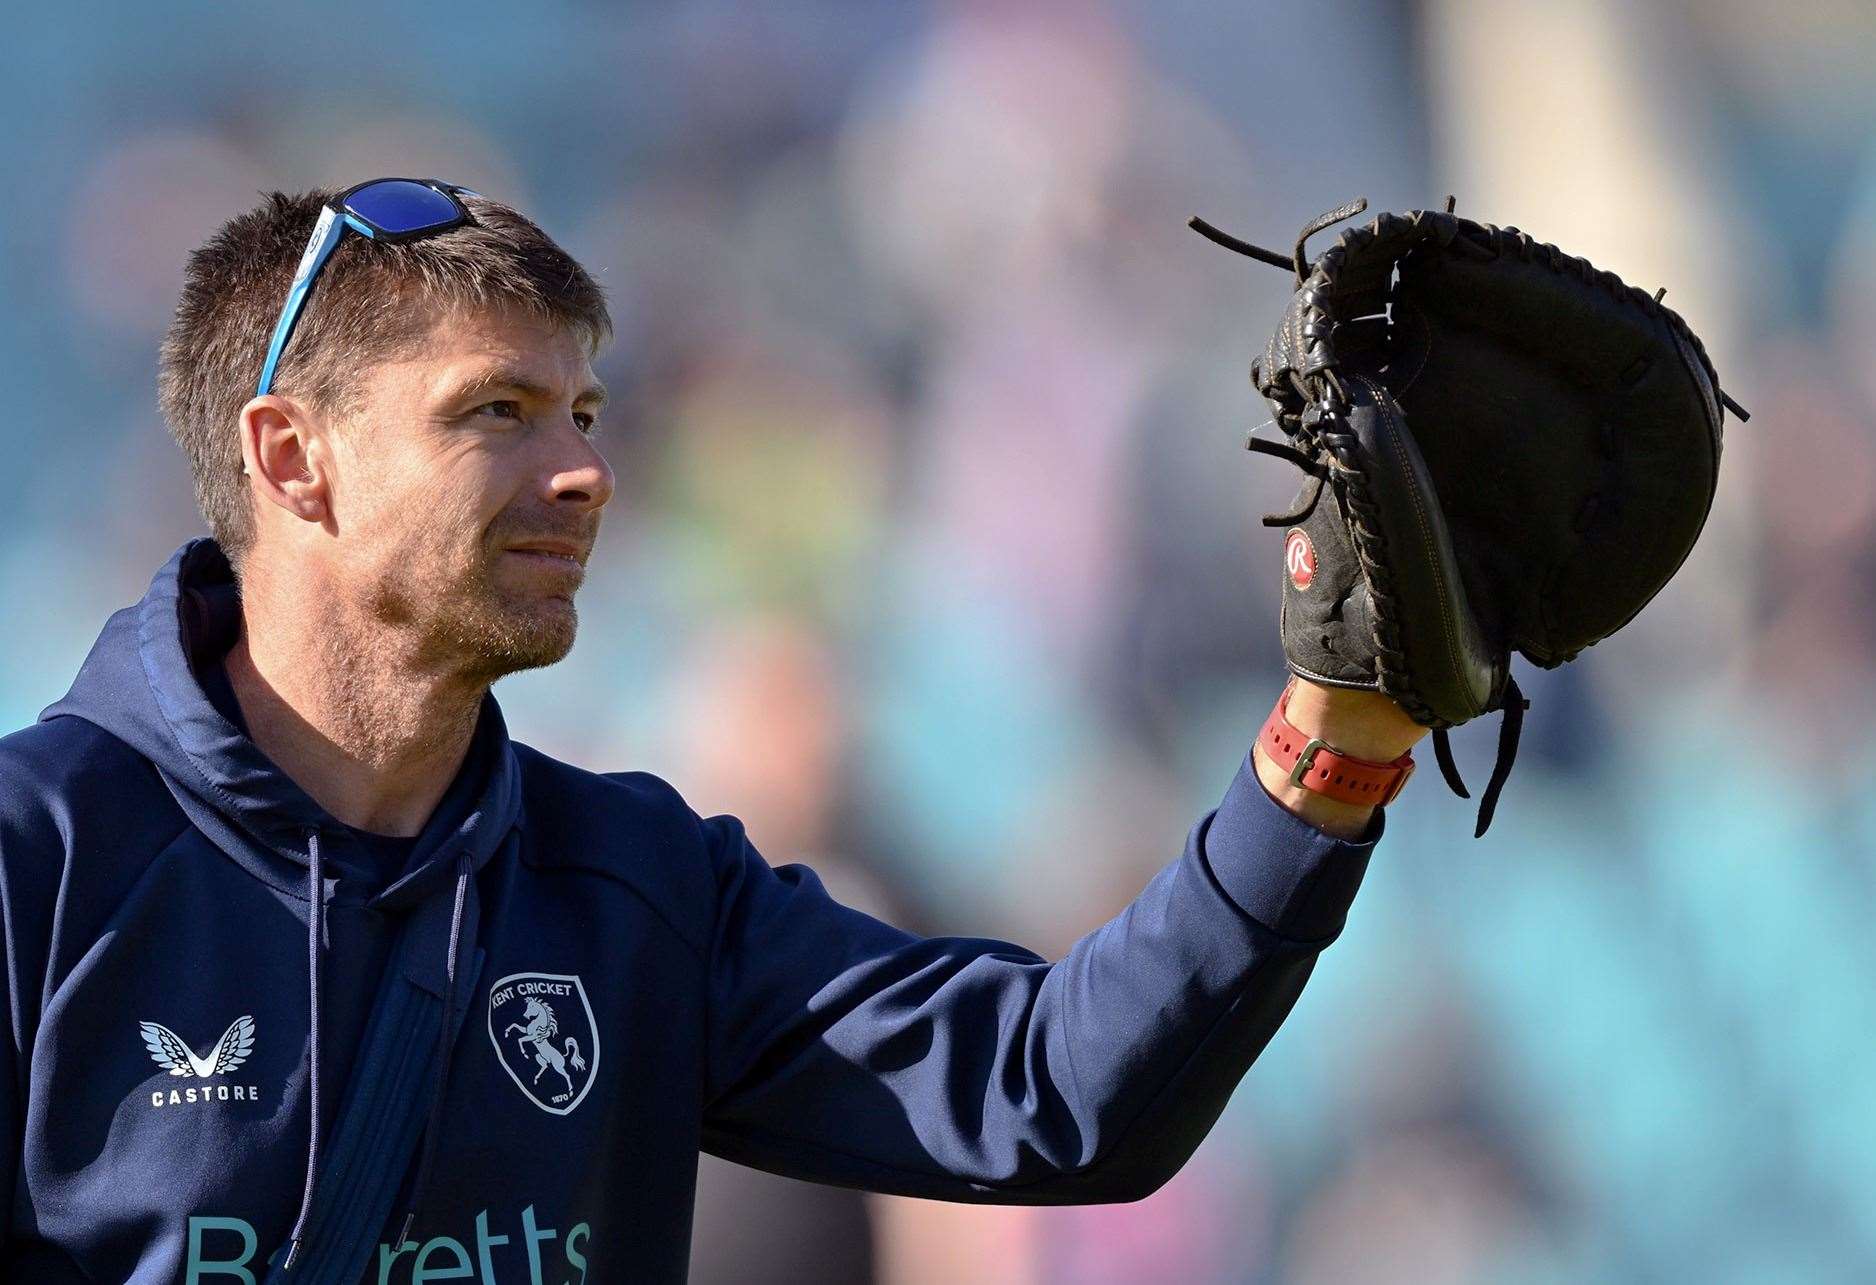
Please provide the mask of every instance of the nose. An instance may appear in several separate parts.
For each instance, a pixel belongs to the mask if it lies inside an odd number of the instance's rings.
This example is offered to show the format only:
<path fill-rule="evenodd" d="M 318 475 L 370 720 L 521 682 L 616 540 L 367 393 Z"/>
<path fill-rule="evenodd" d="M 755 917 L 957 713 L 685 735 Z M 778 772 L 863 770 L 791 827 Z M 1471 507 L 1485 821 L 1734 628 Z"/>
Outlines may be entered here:
<path fill-rule="evenodd" d="M 556 435 L 555 455 L 545 480 L 543 497 L 550 505 L 597 512 L 610 500 L 614 490 L 615 476 L 612 468 L 590 440 L 569 421 L 566 432 Z"/>

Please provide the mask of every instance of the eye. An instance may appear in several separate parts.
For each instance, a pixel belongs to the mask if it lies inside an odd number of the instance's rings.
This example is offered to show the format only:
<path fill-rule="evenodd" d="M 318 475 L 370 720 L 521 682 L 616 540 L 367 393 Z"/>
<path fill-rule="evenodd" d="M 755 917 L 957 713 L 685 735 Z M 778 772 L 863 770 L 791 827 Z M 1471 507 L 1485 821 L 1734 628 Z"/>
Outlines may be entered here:
<path fill-rule="evenodd" d="M 582 433 L 589 436 L 597 432 L 597 417 L 592 414 L 581 412 L 575 412 L 574 419 Z"/>
<path fill-rule="evenodd" d="M 503 418 L 521 418 L 521 409 L 519 403 L 512 400 L 497 400 L 483 405 L 477 408 L 477 413 L 486 412 L 492 412 Z"/>

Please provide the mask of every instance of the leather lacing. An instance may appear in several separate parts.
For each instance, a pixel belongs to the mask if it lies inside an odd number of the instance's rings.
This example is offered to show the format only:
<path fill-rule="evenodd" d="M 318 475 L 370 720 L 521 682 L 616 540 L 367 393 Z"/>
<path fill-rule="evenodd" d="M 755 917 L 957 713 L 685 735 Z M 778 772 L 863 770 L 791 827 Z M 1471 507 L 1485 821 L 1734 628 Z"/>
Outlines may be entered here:
<path fill-rule="evenodd" d="M 1367 491 L 1365 474 L 1350 462 L 1356 451 L 1352 433 L 1322 430 L 1320 424 L 1340 422 L 1333 409 L 1324 412 L 1312 437 L 1322 452 L 1316 456 L 1250 435 L 1247 449 L 1291 462 L 1316 480 L 1305 503 L 1292 512 L 1264 515 L 1263 526 L 1287 526 L 1306 519 L 1319 501 L 1324 485 L 1334 485 L 1348 515 L 1350 535 L 1375 602 L 1373 641 L 1380 688 L 1421 724 L 1432 727 L 1436 760 L 1446 784 L 1461 798 L 1470 798 L 1451 751 L 1447 729 L 1451 726 L 1412 695 L 1395 621 L 1393 575 L 1386 563 L 1384 543 L 1375 530 L 1377 511 Z M 1507 669 L 1501 707 L 1504 713 L 1493 771 L 1481 800 L 1474 838 L 1483 836 L 1494 816 L 1497 802 L 1515 761 L 1527 700 Z"/>
<path fill-rule="evenodd" d="M 1247 448 L 1291 462 L 1316 481 L 1295 513 L 1265 515 L 1264 525 L 1288 525 L 1302 520 L 1318 504 L 1324 485 L 1334 486 L 1348 516 L 1351 538 L 1375 604 L 1373 637 L 1378 686 L 1418 722 L 1433 729 L 1436 757 L 1445 781 L 1461 798 L 1470 798 L 1452 757 L 1447 731 L 1450 726 L 1415 695 L 1398 638 L 1398 613 L 1387 549 L 1378 534 L 1378 517 L 1353 435 L 1335 428 L 1350 401 L 1333 367 L 1333 320 L 1327 308 L 1337 269 L 1352 247 L 1377 236 L 1399 236 L 1404 246 L 1421 239 L 1435 239 L 1455 225 L 1484 240 L 1492 253 L 1512 255 L 1597 286 L 1621 302 L 1662 318 L 1683 348 L 1700 364 L 1713 395 L 1707 406 L 1714 417 L 1717 449 L 1718 420 L 1729 410 L 1743 423 L 1750 414 L 1722 390 L 1704 346 L 1677 312 L 1661 303 L 1665 289 L 1651 295 L 1588 263 L 1517 230 L 1454 220 L 1455 198 L 1447 196 L 1443 215 L 1422 211 L 1402 217 L 1382 215 L 1369 227 L 1353 229 L 1327 251 L 1312 272 L 1304 249 L 1310 236 L 1367 210 L 1365 198 L 1330 211 L 1305 224 L 1288 256 L 1255 246 L 1194 217 L 1188 225 L 1216 243 L 1258 261 L 1290 270 L 1307 307 L 1296 314 L 1283 373 L 1298 400 L 1280 416 L 1283 428 L 1303 449 L 1248 437 Z M 1491 821 L 1500 791 L 1514 763 L 1525 709 L 1530 706 L 1507 669 L 1500 706 L 1504 712 L 1494 770 L 1481 801 L 1475 837 L 1482 836 Z M 1574 651 L 1538 662 L 1552 668 L 1575 657 Z M 1307 378 L 1287 363 L 1291 360 L 1311 362 Z M 1261 392 L 1267 390 L 1256 360 L 1251 373 Z"/>
<path fill-rule="evenodd" d="M 1348 517 L 1349 533 L 1375 605 L 1372 641 L 1379 689 L 1421 724 L 1432 729 L 1437 762 L 1444 780 L 1460 798 L 1470 798 L 1451 751 L 1448 730 L 1454 724 L 1438 715 L 1415 694 L 1399 637 L 1397 597 L 1386 545 L 1379 533 L 1379 509 L 1372 499 L 1354 435 L 1340 428 L 1349 398 L 1334 369 L 1323 366 L 1307 381 L 1293 368 L 1284 372 L 1307 411 L 1284 427 L 1304 450 L 1248 436 L 1247 449 L 1291 462 L 1316 481 L 1303 504 L 1290 513 L 1264 515 L 1264 526 L 1285 526 L 1305 519 L 1319 501 L 1324 485 L 1333 485 Z M 1480 802 L 1474 837 L 1482 837 L 1494 817 L 1497 802 L 1514 764 L 1528 701 L 1507 668 L 1499 706 L 1504 713 L 1493 771 Z M 1305 246 L 1310 235 L 1366 210 L 1366 200 L 1358 200 L 1318 217 L 1305 226 L 1288 258 L 1230 236 L 1195 217 L 1189 225 L 1209 239 L 1261 262 L 1293 270 L 1298 290 L 1309 278 Z M 1315 323 L 1304 323 L 1297 340 L 1319 342 L 1327 337 Z M 1449 196 L 1446 209 L 1450 215 L 1455 203 Z"/>

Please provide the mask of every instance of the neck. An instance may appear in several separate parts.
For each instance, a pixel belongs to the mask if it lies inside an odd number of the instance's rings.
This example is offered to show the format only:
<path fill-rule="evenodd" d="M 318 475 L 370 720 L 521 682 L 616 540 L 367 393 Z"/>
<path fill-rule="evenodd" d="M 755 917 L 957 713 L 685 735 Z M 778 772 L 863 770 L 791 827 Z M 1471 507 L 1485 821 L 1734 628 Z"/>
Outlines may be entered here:
<path fill-rule="evenodd" d="M 423 663 L 414 644 L 351 609 L 336 595 L 296 595 L 296 601 L 281 602 L 262 584 L 243 583 L 243 634 L 225 657 L 228 675 L 255 744 L 329 813 L 347 825 L 386 835 L 413 836 L 420 832 L 466 758 L 487 683 Z"/>

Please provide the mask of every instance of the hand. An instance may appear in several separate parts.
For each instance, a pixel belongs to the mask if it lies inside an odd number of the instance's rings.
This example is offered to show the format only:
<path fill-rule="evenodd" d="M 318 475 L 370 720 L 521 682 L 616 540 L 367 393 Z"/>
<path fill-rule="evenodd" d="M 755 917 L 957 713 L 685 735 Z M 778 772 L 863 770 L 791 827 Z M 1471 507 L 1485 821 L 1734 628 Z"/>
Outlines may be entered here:
<path fill-rule="evenodd" d="M 1429 730 L 1412 720 L 1392 699 L 1374 692 L 1323 686 L 1298 677 L 1289 699 L 1286 716 L 1297 729 L 1351 755 L 1379 762 L 1392 761 L 1410 750 Z M 1279 804 L 1325 832 L 1350 841 L 1360 841 L 1372 822 L 1373 805 L 1344 803 L 1289 783 L 1288 774 L 1265 754 L 1260 743 L 1253 748 L 1253 761 L 1263 787 Z"/>

